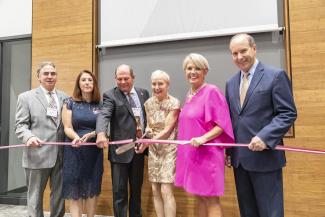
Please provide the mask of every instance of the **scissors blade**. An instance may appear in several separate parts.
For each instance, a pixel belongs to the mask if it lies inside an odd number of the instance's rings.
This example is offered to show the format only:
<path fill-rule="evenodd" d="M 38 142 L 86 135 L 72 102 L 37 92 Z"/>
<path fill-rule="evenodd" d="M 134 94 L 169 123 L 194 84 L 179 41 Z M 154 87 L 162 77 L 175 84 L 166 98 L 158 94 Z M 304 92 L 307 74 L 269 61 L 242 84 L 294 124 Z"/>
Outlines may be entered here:
<path fill-rule="evenodd" d="M 115 150 L 116 154 L 120 155 L 133 148 L 136 146 L 136 141 L 133 142 L 129 143 L 128 143 L 119 147 Z M 145 138 L 145 137 L 147 133 L 146 131 L 139 139 L 141 139 Z"/>
<path fill-rule="evenodd" d="M 123 145 L 119 147 L 115 150 L 116 154 L 120 155 L 121 154 L 122 154 L 131 149 L 135 147 L 135 142 L 131 142 L 133 143 L 128 143 Z"/>

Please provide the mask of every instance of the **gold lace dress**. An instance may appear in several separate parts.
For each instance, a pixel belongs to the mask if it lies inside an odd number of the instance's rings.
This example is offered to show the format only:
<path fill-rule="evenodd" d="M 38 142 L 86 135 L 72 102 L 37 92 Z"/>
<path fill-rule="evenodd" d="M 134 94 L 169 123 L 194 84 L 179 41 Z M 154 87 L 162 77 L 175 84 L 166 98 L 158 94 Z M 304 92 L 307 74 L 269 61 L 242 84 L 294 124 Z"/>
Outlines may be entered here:
<path fill-rule="evenodd" d="M 166 183 L 173 183 L 175 178 L 175 173 L 176 155 L 177 145 L 173 144 L 150 144 L 149 149 L 148 164 L 149 182 Z M 180 109 L 180 104 L 179 100 L 169 95 L 168 95 L 166 99 L 160 101 L 154 96 L 150 98 L 146 101 L 144 105 L 146 110 L 147 120 L 147 128 L 151 129 L 154 137 L 165 128 L 166 117 L 171 111 Z M 177 133 L 177 127 L 175 127 L 167 140 L 175 140 Z"/>

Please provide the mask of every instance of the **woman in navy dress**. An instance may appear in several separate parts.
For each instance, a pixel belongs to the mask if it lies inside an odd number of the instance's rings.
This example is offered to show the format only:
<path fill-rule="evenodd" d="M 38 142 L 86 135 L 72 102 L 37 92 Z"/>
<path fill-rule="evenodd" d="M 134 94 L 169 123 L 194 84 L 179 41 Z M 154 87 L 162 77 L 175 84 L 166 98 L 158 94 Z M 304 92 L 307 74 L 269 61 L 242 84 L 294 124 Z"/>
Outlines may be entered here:
<path fill-rule="evenodd" d="M 70 212 L 72 217 L 81 217 L 83 212 L 83 207 L 86 208 L 87 217 L 93 217 L 95 214 L 97 199 L 101 191 L 101 185 L 103 170 L 103 155 L 102 150 L 95 145 L 91 146 L 83 146 L 79 143 L 86 142 L 96 142 L 96 136 L 95 130 L 96 126 L 96 120 L 100 105 L 100 96 L 97 81 L 93 74 L 89 71 L 83 69 L 79 74 L 76 81 L 72 97 L 67 99 L 63 107 L 62 116 L 65 133 L 68 141 L 72 142 L 72 146 L 64 146 L 63 175 L 63 194 L 64 198 L 70 201 Z"/>

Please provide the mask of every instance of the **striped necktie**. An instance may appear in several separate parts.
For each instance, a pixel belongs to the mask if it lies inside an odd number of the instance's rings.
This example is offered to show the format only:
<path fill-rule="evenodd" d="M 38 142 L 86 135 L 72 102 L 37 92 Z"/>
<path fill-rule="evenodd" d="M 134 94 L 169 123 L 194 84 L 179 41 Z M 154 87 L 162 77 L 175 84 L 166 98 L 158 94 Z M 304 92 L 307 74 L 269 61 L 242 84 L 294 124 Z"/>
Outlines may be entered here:
<path fill-rule="evenodd" d="M 54 93 L 50 91 L 48 93 L 50 98 L 49 103 L 49 107 L 56 110 L 57 112 L 58 110 L 57 105 L 54 97 Z M 52 118 L 57 124 L 58 116 L 58 112 L 56 117 L 52 116 Z"/>
<path fill-rule="evenodd" d="M 242 84 L 240 94 L 240 103 L 241 107 L 242 107 L 246 96 L 249 85 L 249 83 L 248 79 L 249 73 L 248 74 L 244 74 L 243 78 L 242 79 Z"/>
<path fill-rule="evenodd" d="M 128 95 L 127 93 L 128 100 L 131 107 L 132 108 L 137 108 L 136 104 L 131 94 L 133 93 L 129 93 Z"/>
<path fill-rule="evenodd" d="M 144 130 L 143 127 L 143 117 L 141 113 L 142 113 L 141 108 L 140 106 L 140 108 L 137 106 L 133 97 L 135 97 L 135 94 L 129 93 L 128 92 L 127 96 L 130 106 L 133 109 L 131 110 L 138 108 L 140 113 L 139 115 L 141 116 L 135 116 L 137 128 L 136 130 L 137 138 L 140 138 L 142 135 L 142 131 Z"/>

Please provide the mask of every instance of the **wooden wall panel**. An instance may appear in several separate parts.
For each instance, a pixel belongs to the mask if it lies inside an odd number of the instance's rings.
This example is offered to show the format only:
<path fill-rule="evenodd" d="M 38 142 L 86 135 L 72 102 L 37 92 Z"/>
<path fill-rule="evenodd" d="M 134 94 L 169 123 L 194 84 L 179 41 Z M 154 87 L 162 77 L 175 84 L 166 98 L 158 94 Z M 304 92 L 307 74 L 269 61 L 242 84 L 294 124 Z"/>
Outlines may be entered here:
<path fill-rule="evenodd" d="M 294 95 L 298 111 L 298 118 L 295 124 L 295 138 L 285 138 L 286 145 L 309 148 L 324 149 L 325 133 L 325 10 L 325 0 L 311 0 L 307 2 L 303 0 L 284 0 L 288 17 L 286 24 L 287 30 L 286 34 L 287 50 L 287 61 L 292 63 L 288 67 L 291 71 Z M 97 69 L 97 59 L 95 48 L 97 34 L 96 1 L 86 0 L 81 1 L 75 0 L 66 1 L 60 0 L 33 0 L 33 30 L 32 43 L 33 87 L 38 85 L 36 77 L 36 65 L 43 60 L 51 60 L 56 63 L 59 73 L 58 87 L 71 94 L 76 74 L 82 69 Z M 285 217 L 325 217 L 325 171 L 323 167 L 325 163 L 325 157 L 320 155 L 293 153 L 287 153 L 287 166 L 284 170 L 285 212 Z M 232 170 L 226 168 L 226 186 L 225 195 L 221 201 L 225 217 L 239 217 L 239 214 Z M 105 170 L 102 187 L 103 191 L 98 202 L 98 214 L 112 215 L 112 202 L 110 172 L 110 167 L 106 157 L 106 152 L 104 166 Z M 179 189 L 175 189 L 177 204 L 177 217 L 195 217 L 199 215 L 195 212 L 196 200 Z M 144 178 L 142 209 L 143 207 L 144 217 L 156 217 L 153 206 L 151 188 L 147 178 L 147 169 Z M 49 199 L 47 194 L 44 199 Z M 44 202 L 48 205 L 48 200 Z"/>
<path fill-rule="evenodd" d="M 53 61 L 56 65 L 58 73 L 58 78 L 57 87 L 71 96 L 76 77 L 80 70 L 85 69 L 93 70 L 96 74 L 97 62 L 95 47 L 97 34 L 92 34 L 97 31 L 96 19 L 94 16 L 96 12 L 96 1 L 88 0 L 71 0 L 67 1 L 61 0 L 33 0 L 33 7 L 32 46 L 32 87 L 38 86 L 38 81 L 36 75 L 36 70 L 37 66 L 41 61 L 48 60 Z M 105 159 L 105 174 L 103 178 L 103 193 L 98 202 L 98 213 L 103 214 L 112 214 L 111 203 L 111 191 L 109 181 L 107 161 Z M 49 191 L 47 187 L 44 199 L 44 203 L 45 209 L 49 210 Z"/>
<path fill-rule="evenodd" d="M 293 91 L 298 112 L 298 117 L 295 126 L 295 138 L 286 140 L 287 145 L 309 148 L 324 149 L 325 131 L 325 75 L 324 71 L 325 65 L 325 0 L 312 0 L 307 2 L 303 0 L 289 0 L 289 15 L 291 47 L 291 60 Z M 303 216 L 314 217 L 325 217 L 325 170 L 322 169 L 325 164 L 325 156 L 293 153 L 288 153 L 287 158 L 288 162 L 285 171 L 285 206 L 286 216 L 291 217 Z"/>
<path fill-rule="evenodd" d="M 56 64 L 59 76 L 58 88 L 62 89 L 69 94 L 72 93 L 72 89 L 76 76 L 81 69 L 92 69 L 93 63 L 93 19 L 92 0 L 86 0 L 82 1 L 74 0 L 69 1 L 59 0 L 33 0 L 33 7 L 32 40 L 32 68 L 33 76 L 32 87 L 38 86 L 38 82 L 36 78 L 36 70 L 37 66 L 41 61 L 48 60 L 52 61 Z"/>

